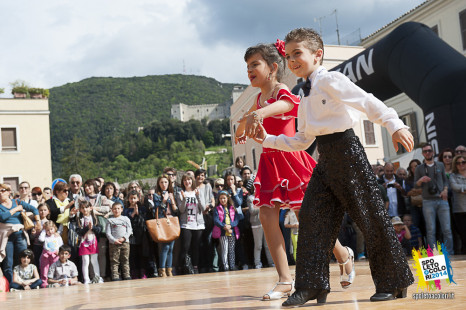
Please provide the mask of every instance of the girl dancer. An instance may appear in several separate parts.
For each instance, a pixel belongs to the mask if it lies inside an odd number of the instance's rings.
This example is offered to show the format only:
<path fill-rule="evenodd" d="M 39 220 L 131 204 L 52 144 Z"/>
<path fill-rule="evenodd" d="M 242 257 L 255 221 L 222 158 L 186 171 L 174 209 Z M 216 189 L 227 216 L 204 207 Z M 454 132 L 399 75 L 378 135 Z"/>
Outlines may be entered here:
<path fill-rule="evenodd" d="M 289 295 L 293 289 L 293 283 L 289 269 L 286 254 L 284 239 L 279 227 L 279 212 L 281 207 L 287 207 L 293 210 L 299 210 L 306 189 L 316 163 L 305 151 L 287 152 L 264 148 L 260 160 L 257 175 L 254 183 L 255 189 L 255 204 L 261 206 L 260 217 L 269 249 L 271 253 L 279 276 L 279 280 L 274 288 L 263 296 L 263 300 L 279 299 Z M 299 98 L 291 94 L 287 86 L 280 82 L 285 70 L 284 49 L 284 43 L 278 39 L 276 44 L 261 44 L 247 49 L 244 58 L 247 64 L 248 76 L 253 87 L 259 87 L 261 91 L 253 105 L 240 121 L 235 138 L 235 143 L 245 143 L 247 136 L 252 136 L 258 124 L 262 122 L 268 133 L 277 135 L 282 134 L 292 137 L 295 133 L 295 123 L 299 102 Z M 350 286 L 354 278 L 354 255 L 351 249 L 343 247 L 337 240 L 334 250 L 334 254 L 342 266 L 341 271 L 341 284 L 344 289 Z"/>

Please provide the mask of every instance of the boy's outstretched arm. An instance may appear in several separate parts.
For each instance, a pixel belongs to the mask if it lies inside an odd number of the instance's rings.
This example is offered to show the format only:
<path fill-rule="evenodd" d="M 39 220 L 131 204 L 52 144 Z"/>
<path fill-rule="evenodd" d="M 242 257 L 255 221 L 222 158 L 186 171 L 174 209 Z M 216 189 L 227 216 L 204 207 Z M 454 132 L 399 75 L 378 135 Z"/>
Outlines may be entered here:
<path fill-rule="evenodd" d="M 397 130 L 392 136 L 392 141 L 396 152 L 399 149 L 398 144 L 399 143 L 409 152 L 413 151 L 414 144 L 414 140 L 412 134 L 405 128 L 404 128 Z"/>

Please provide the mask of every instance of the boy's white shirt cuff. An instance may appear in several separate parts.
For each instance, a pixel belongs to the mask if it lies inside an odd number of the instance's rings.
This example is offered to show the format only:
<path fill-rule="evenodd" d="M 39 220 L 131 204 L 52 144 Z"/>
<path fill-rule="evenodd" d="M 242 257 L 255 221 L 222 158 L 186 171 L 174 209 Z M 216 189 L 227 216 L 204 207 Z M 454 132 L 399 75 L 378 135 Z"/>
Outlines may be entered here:
<path fill-rule="evenodd" d="M 263 147 L 268 148 L 274 148 L 276 138 L 278 137 L 274 135 L 267 134 L 262 144 Z"/>
<path fill-rule="evenodd" d="M 405 125 L 402 121 L 401 119 L 394 119 L 389 121 L 388 121 L 386 125 L 386 128 L 391 136 L 397 131 L 401 129 L 408 129 L 409 131 L 409 126 Z"/>

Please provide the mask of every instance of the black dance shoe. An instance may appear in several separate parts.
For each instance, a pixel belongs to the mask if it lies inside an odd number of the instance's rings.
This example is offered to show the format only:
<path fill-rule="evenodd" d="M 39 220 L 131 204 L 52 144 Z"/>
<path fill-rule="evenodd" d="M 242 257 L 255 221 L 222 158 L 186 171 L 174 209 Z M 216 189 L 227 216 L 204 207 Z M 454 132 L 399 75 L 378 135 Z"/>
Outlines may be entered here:
<path fill-rule="evenodd" d="M 286 307 L 302 305 L 306 303 L 307 301 L 317 299 L 317 303 L 325 303 L 326 301 L 327 295 L 329 292 L 329 290 L 323 289 L 298 289 L 281 305 Z"/>
<path fill-rule="evenodd" d="M 380 301 L 384 301 L 393 300 L 396 298 L 406 298 L 407 294 L 407 288 L 403 288 L 399 289 L 396 289 L 395 292 L 389 293 L 377 293 L 372 296 L 371 295 L 370 301 L 375 302 Z"/>

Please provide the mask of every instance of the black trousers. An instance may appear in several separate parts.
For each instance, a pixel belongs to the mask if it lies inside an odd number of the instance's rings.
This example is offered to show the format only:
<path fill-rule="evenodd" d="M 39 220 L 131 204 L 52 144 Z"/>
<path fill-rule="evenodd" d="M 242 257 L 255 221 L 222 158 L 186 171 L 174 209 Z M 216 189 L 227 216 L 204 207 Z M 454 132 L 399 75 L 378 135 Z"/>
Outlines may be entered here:
<path fill-rule="evenodd" d="M 181 235 L 182 247 L 180 255 L 182 262 L 187 253 L 188 254 L 191 250 L 192 258 L 191 256 L 193 266 L 198 267 L 199 265 L 199 258 L 200 242 L 203 230 L 193 230 L 182 228 L 181 231 Z"/>
<path fill-rule="evenodd" d="M 357 137 L 351 129 L 341 133 L 317 137 L 317 143 L 320 156 L 306 192 L 299 215 L 299 231 L 296 272 L 296 289 L 330 289 L 329 278 L 329 263 L 334 245 L 337 238 L 344 213 L 347 212 L 361 230 L 365 239 L 372 276 L 377 292 L 391 292 L 396 289 L 406 287 L 414 282 L 405 254 L 398 240 L 383 203 L 380 191 L 364 150 Z"/>

